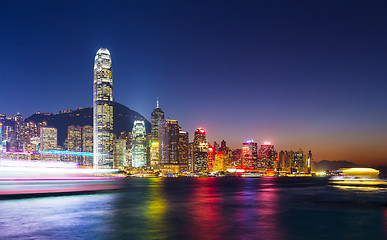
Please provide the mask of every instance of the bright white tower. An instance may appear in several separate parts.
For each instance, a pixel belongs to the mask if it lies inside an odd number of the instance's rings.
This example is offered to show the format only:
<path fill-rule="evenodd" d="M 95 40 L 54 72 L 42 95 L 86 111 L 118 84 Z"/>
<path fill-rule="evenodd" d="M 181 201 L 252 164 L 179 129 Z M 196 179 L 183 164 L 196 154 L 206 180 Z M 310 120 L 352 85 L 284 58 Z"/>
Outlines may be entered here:
<path fill-rule="evenodd" d="M 132 131 L 133 140 L 132 147 L 132 166 L 136 168 L 146 167 L 146 137 L 145 122 L 136 120 L 134 123 Z"/>
<path fill-rule="evenodd" d="M 94 153 L 93 164 L 94 168 L 107 167 L 112 166 L 113 162 L 113 95 L 112 91 L 113 87 L 112 76 L 112 63 L 110 53 L 107 48 L 100 48 L 97 52 L 95 57 L 94 70 L 93 100 L 93 123 Z"/>

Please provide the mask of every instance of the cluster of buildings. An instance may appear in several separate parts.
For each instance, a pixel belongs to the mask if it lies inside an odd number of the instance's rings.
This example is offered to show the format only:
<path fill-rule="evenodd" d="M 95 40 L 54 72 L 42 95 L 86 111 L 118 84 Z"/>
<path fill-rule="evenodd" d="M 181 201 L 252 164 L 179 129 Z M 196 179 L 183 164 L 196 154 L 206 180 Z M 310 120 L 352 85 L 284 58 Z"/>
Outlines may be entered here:
<path fill-rule="evenodd" d="M 6 116 L 0 113 L 0 158 L 5 159 L 32 160 L 70 161 L 77 162 L 81 164 L 88 165 L 92 165 L 92 154 L 88 154 L 93 152 L 93 126 L 69 126 L 66 140 L 62 146 L 58 146 L 58 131 L 56 127 L 47 126 L 47 122 L 42 122 L 26 121 L 21 114 Z"/>
<path fill-rule="evenodd" d="M 314 165 L 311 152 L 304 154 L 303 150 L 295 151 L 282 151 L 278 153 L 271 144 L 266 142 L 259 147 L 252 139 L 243 143 L 241 149 L 231 150 L 223 139 L 220 145 L 216 142 L 210 144 L 206 138 L 206 131 L 200 127 L 194 132 L 193 141 L 189 142 L 189 133 L 181 129 L 177 119 L 166 119 L 157 99 L 156 107 L 151 114 L 151 129 L 147 129 L 144 121 L 136 120 L 131 127 L 132 131 L 124 131 L 119 134 L 114 134 L 113 127 L 113 96 L 112 63 L 109 51 L 104 48 L 100 48 L 95 56 L 94 69 L 93 100 L 93 125 L 71 125 L 67 127 L 67 136 L 62 146 L 58 145 L 58 133 L 57 129 L 42 122 L 24 121 L 22 115 L 10 116 L 0 115 L 0 152 L 2 158 L 63 161 L 70 161 L 96 168 L 123 168 L 135 171 L 156 171 L 173 173 L 186 172 L 200 173 L 233 171 L 240 170 L 254 172 L 272 171 L 294 173 L 312 173 Z"/>

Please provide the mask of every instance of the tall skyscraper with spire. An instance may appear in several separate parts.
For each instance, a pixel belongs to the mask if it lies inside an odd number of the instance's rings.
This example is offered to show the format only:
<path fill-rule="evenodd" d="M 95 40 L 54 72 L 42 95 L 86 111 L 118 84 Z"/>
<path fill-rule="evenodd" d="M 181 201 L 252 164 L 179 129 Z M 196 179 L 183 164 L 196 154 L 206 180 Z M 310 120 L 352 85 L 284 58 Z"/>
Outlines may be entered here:
<path fill-rule="evenodd" d="M 94 149 L 94 155 L 93 164 L 94 168 L 112 166 L 113 162 L 113 93 L 112 70 L 112 63 L 110 53 L 107 48 L 100 48 L 97 52 L 95 57 L 94 68 L 93 102 L 93 127 Z"/>
<path fill-rule="evenodd" d="M 159 101 L 157 97 L 156 107 L 152 113 L 151 114 L 151 142 L 155 142 L 159 140 L 158 137 L 159 128 L 159 124 L 164 121 L 164 113 L 159 107 Z"/>

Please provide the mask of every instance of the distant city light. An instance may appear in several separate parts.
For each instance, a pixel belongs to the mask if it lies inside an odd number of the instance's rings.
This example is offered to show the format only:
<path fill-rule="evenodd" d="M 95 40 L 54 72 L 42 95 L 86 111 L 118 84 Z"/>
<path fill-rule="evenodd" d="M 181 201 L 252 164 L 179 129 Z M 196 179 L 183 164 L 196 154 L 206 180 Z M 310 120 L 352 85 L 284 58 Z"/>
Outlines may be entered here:
<path fill-rule="evenodd" d="M 255 141 L 252 139 L 248 140 L 247 139 L 246 143 L 253 143 Z"/>
<path fill-rule="evenodd" d="M 264 145 L 271 145 L 271 142 L 264 142 Z"/>

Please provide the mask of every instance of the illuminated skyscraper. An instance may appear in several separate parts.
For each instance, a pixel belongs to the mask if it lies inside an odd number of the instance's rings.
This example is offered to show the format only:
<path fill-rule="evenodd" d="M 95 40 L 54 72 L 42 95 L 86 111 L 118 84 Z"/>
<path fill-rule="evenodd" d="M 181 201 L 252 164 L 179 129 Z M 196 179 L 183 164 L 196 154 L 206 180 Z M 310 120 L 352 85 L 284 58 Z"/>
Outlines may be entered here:
<path fill-rule="evenodd" d="M 132 144 L 132 167 L 138 168 L 145 167 L 146 165 L 146 137 L 145 122 L 136 120 L 134 123 L 132 131 L 132 135 L 133 139 Z"/>
<path fill-rule="evenodd" d="M 292 167 L 294 168 L 300 173 L 304 172 L 305 155 L 301 149 L 298 150 L 298 151 L 294 153 L 294 163 Z"/>
<path fill-rule="evenodd" d="M 105 166 L 112 166 L 113 162 L 113 94 L 112 87 L 113 89 L 112 74 L 112 63 L 110 53 L 107 48 L 99 48 L 95 57 L 94 70 L 93 113 L 94 157 L 93 164 L 95 168 Z"/>
<path fill-rule="evenodd" d="M 208 166 L 208 170 L 209 172 L 213 172 L 214 170 L 215 152 L 216 148 L 211 146 L 209 146 L 208 149 L 208 160 L 207 158 Z M 214 146 L 216 145 L 215 143 L 217 142 L 214 142 Z"/>
<path fill-rule="evenodd" d="M 132 165 L 132 132 L 130 132 L 122 131 L 118 137 L 118 139 L 126 140 L 125 141 L 125 145 L 126 143 L 125 150 L 125 159 L 123 162 L 123 166 L 126 167 L 131 167 Z M 123 149 L 123 147 L 120 148 Z"/>
<path fill-rule="evenodd" d="M 178 121 L 174 119 L 166 119 L 165 121 L 159 124 L 159 133 L 160 149 L 159 164 L 164 165 L 171 165 L 169 164 L 178 165 L 179 163 L 179 154 L 178 150 L 179 136 L 180 128 L 178 125 Z"/>
<path fill-rule="evenodd" d="M 89 125 L 87 125 L 82 127 L 82 151 L 85 152 L 93 152 L 93 127 Z M 93 160 L 92 157 L 87 156 L 83 156 L 83 164 L 86 165 L 91 165 L 93 164 Z"/>
<path fill-rule="evenodd" d="M 313 170 L 314 172 L 314 162 L 312 157 L 312 153 L 310 149 L 307 157 L 306 162 L 307 173 L 310 174 Z"/>
<path fill-rule="evenodd" d="M 243 143 L 242 150 L 242 157 L 241 155 L 242 161 L 242 166 L 246 168 L 256 168 L 256 167 L 260 168 L 264 166 L 257 166 L 257 143 L 252 140 L 248 140 L 247 142 Z"/>
<path fill-rule="evenodd" d="M 114 161 L 113 164 L 114 168 L 120 168 L 126 166 L 127 158 L 126 143 L 126 139 L 116 139 L 112 142 L 114 142 L 113 153 L 113 157 Z"/>
<path fill-rule="evenodd" d="M 242 165 L 242 150 L 240 149 L 236 149 L 232 151 L 230 151 L 230 160 L 229 158 L 230 163 L 230 167 L 241 167 Z"/>
<path fill-rule="evenodd" d="M 93 152 L 93 126 L 87 125 L 82 127 L 80 126 L 68 126 L 67 137 L 64 143 L 65 150 L 71 151 L 82 152 Z M 61 158 L 63 159 L 85 165 L 92 165 L 92 160 L 90 156 L 69 156 Z"/>
<path fill-rule="evenodd" d="M 164 113 L 159 107 L 159 102 L 157 98 L 157 104 L 155 109 L 154 110 L 151 114 L 151 142 L 159 141 L 159 134 L 158 136 L 159 128 L 159 124 L 163 122 L 164 120 Z"/>
<path fill-rule="evenodd" d="M 159 149 L 160 145 L 158 141 L 152 141 L 150 147 L 150 164 L 151 168 L 156 169 L 158 167 L 159 163 Z"/>
<path fill-rule="evenodd" d="M 218 172 L 225 171 L 227 168 L 228 158 L 228 154 L 224 151 L 218 151 L 215 155 L 214 159 L 213 170 L 213 171 Z"/>
<path fill-rule="evenodd" d="M 274 149 L 274 145 L 270 145 L 272 144 L 268 142 L 266 142 L 260 147 L 259 152 L 259 162 L 261 166 L 267 169 L 272 169 L 276 168 L 275 163 L 277 157 L 277 153 Z"/>
<path fill-rule="evenodd" d="M 70 151 L 81 152 L 82 150 L 82 127 L 78 126 L 68 126 L 68 131 L 67 137 L 64 144 L 66 150 Z M 79 156 L 69 156 L 65 159 L 69 161 L 81 163 L 83 157 Z"/>
<path fill-rule="evenodd" d="M 186 171 L 188 170 L 189 152 L 189 137 L 188 132 L 182 131 L 179 132 L 178 152 L 179 156 L 179 160 L 180 170 Z"/>
<path fill-rule="evenodd" d="M 40 151 L 57 150 L 57 129 L 52 127 L 41 127 L 40 132 Z M 43 160 L 47 160 L 54 161 L 59 160 L 58 156 L 56 155 L 41 155 L 41 159 Z"/>
<path fill-rule="evenodd" d="M 194 166 L 193 168 L 194 172 L 207 172 L 208 170 L 208 144 L 206 140 L 205 130 L 201 128 L 198 128 L 195 132 L 194 136 L 193 149 L 192 153 L 193 161 L 192 161 Z"/>
<path fill-rule="evenodd" d="M 289 171 L 290 166 L 288 158 L 288 154 L 287 151 L 285 151 L 281 150 L 278 155 L 279 163 L 279 168 L 283 171 Z"/>

